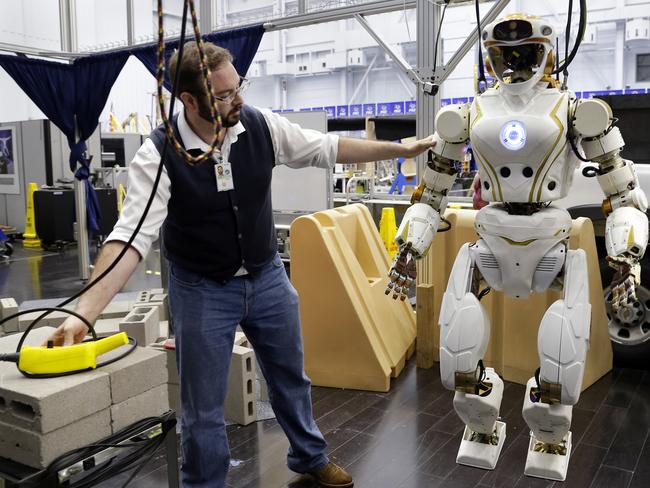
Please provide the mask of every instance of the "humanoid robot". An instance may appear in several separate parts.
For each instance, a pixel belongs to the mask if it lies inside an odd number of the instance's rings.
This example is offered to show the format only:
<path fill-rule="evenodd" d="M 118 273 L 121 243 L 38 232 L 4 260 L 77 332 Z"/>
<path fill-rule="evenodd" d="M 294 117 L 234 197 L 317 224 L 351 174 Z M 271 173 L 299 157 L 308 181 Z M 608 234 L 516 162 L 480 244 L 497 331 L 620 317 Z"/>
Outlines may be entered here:
<path fill-rule="evenodd" d="M 462 159 L 465 146 L 470 142 L 478 165 L 483 198 L 491 203 L 476 213 L 475 228 L 480 240 L 462 245 L 453 267 L 440 311 L 440 367 L 443 386 L 455 391 L 454 408 L 466 426 L 456 462 L 491 470 L 496 464 L 506 435 L 506 424 L 498 420 L 504 382 L 492 368 L 484 368 L 482 360 L 488 344 L 491 324 L 480 300 L 489 288 L 523 299 L 551 288 L 562 290 L 563 297 L 552 304 L 543 317 L 538 332 L 539 369 L 527 383 L 522 415 L 531 431 L 525 471 L 527 475 L 564 481 L 571 451 L 571 412 L 580 395 L 590 331 L 590 311 L 586 256 L 583 250 L 569 250 L 568 243 L 572 222 L 569 212 L 550 203 L 567 195 L 578 163 L 578 146 L 585 152 L 583 158 L 592 161 L 591 176 L 596 176 L 606 196 L 603 203 L 606 219 L 606 245 L 610 264 L 618 270 L 613 283 L 613 308 L 624 313 L 636 299 L 635 286 L 639 284 L 641 260 L 648 241 L 647 199 L 638 182 L 633 163 L 619 156 L 624 143 L 608 105 L 599 99 L 578 99 L 550 76 L 553 66 L 553 28 L 537 17 L 516 14 L 489 24 L 482 32 L 482 43 L 488 55 L 487 69 L 499 82 L 476 97 L 472 103 L 445 106 L 436 116 L 435 148 L 396 235 L 400 250 L 391 270 L 387 292 L 403 299 L 415 278 L 415 260 L 425 256 L 438 230 L 456 174 L 455 164 Z"/>

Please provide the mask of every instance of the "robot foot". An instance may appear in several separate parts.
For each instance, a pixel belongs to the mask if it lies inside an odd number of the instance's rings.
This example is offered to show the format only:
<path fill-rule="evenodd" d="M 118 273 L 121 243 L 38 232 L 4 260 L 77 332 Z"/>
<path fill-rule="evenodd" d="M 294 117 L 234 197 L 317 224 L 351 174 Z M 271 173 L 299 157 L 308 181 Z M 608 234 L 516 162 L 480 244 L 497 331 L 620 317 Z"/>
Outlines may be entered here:
<path fill-rule="evenodd" d="M 497 420 L 495 430 L 492 435 L 482 434 L 472 431 L 466 425 L 463 435 L 457 457 L 457 463 L 474 467 L 491 470 L 495 468 L 506 437 L 506 423 Z"/>
<path fill-rule="evenodd" d="M 561 444 L 550 444 L 538 441 L 531 431 L 527 458 L 525 468 L 525 475 L 535 477 L 560 481 L 564 481 L 566 477 L 572 445 L 572 435 L 570 430 Z"/>

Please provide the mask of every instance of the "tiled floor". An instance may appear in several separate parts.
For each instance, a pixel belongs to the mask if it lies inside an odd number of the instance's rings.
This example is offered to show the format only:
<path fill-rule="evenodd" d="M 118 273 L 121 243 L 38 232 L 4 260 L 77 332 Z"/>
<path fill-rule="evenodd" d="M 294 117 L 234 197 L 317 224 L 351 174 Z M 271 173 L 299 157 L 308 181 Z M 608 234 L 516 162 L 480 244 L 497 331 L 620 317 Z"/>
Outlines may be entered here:
<path fill-rule="evenodd" d="M 524 390 L 522 385 L 506 383 L 501 414 L 507 425 L 507 438 L 497 469 L 491 472 L 457 465 L 455 459 L 463 426 L 452 408 L 452 393 L 442 387 L 437 366 L 429 370 L 418 370 L 412 360 L 387 394 L 313 387 L 314 415 L 329 444 L 330 457 L 354 474 L 356 488 L 513 487 L 570 487 L 644 488 L 650 486 L 650 372 L 616 368 L 582 394 L 573 414 L 574 448 L 567 481 L 563 484 L 523 476 L 528 434 L 521 412 Z M 314 482 L 289 471 L 285 462 L 288 443 L 276 420 L 267 420 L 244 427 L 232 426 L 228 428 L 232 457 L 228 486 L 234 488 L 316 488 Z M 68 251 L 62 255 L 17 249 L 16 260 L 0 266 L 0 296 L 13 296 L 19 301 L 67 296 L 78 290 L 76 250 Z M 167 487 L 164 452 L 159 452 L 130 486 L 140 488 Z M 160 269 L 155 257 L 143 263 L 126 290 L 140 290 L 159 286 L 160 280 L 156 273 Z M 100 485 L 104 488 L 123 486 L 127 474 Z"/>

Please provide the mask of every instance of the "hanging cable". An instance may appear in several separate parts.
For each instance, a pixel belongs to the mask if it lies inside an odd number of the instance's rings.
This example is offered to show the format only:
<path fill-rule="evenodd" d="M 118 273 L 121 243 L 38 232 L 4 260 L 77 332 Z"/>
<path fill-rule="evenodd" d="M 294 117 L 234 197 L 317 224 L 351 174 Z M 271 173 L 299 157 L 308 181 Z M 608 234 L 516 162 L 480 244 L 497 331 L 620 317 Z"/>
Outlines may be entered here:
<path fill-rule="evenodd" d="M 479 0 L 475 0 L 475 9 L 477 26 L 478 40 L 477 48 L 478 50 L 478 81 L 477 79 L 478 94 L 481 94 L 487 86 L 487 81 L 485 75 L 481 43 L 481 24 L 479 4 Z M 481 83 L 483 83 L 483 89 Z"/>
<path fill-rule="evenodd" d="M 434 47 L 434 52 L 433 65 L 434 71 L 437 67 L 438 55 L 438 49 L 439 41 L 444 20 L 446 9 L 449 4 L 449 0 L 447 0 L 442 10 L 440 21 L 439 20 Z"/>
<path fill-rule="evenodd" d="M 574 45 L 570 53 L 566 56 L 561 65 L 554 70 L 551 74 L 557 74 L 565 71 L 571 63 L 577 53 L 585 33 L 587 24 L 587 11 L 586 0 L 580 0 L 580 18 L 578 31 Z M 567 26 L 566 32 L 570 33 L 570 28 L 571 10 L 569 10 Z M 566 38 L 566 43 L 568 43 L 570 39 Z M 570 0 L 569 4 L 572 5 L 572 1 Z"/>

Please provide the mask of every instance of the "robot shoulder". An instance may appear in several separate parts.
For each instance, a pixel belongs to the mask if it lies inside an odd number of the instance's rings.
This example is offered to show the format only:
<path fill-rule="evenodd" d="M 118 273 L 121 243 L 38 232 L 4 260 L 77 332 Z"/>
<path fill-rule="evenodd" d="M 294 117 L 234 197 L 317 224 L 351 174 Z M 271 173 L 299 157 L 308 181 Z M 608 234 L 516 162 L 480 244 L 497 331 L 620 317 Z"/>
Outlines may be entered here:
<path fill-rule="evenodd" d="M 596 137 L 602 135 L 611 125 L 613 118 L 611 107 L 605 101 L 595 98 L 588 99 L 576 99 L 572 101 L 573 106 L 571 122 L 576 134 L 583 138 Z"/>
<path fill-rule="evenodd" d="M 470 105 L 466 103 L 464 104 L 456 104 L 448 105 L 440 109 L 436 117 L 435 127 L 438 134 L 445 142 L 454 143 L 462 143 L 467 141 L 469 137 L 470 113 Z"/>

